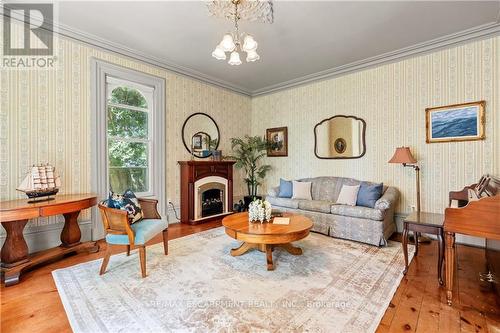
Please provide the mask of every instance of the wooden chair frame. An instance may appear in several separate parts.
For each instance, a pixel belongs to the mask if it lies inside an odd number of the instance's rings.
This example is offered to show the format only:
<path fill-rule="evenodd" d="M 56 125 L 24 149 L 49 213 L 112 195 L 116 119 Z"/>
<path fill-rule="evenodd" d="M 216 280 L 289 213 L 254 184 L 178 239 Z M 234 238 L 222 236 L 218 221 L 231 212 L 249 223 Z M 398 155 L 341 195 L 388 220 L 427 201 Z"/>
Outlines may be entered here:
<path fill-rule="evenodd" d="M 100 211 L 105 232 L 108 234 L 127 235 L 129 240 L 129 245 L 126 245 L 127 249 L 127 256 L 129 256 L 131 247 L 135 245 L 135 235 L 129 224 L 127 211 L 118 209 L 110 208 L 99 203 L 98 207 Z M 158 200 L 152 199 L 138 198 L 140 204 L 143 212 L 143 219 L 161 219 L 161 217 L 157 210 L 157 206 Z M 139 249 L 140 264 L 142 277 L 146 277 L 146 255 L 145 244 L 137 245 Z M 106 252 L 100 270 L 100 275 L 105 273 L 111 254 L 111 245 L 115 246 L 116 245 L 107 243 Z M 168 255 L 168 227 L 162 231 L 164 250 L 165 255 Z"/>

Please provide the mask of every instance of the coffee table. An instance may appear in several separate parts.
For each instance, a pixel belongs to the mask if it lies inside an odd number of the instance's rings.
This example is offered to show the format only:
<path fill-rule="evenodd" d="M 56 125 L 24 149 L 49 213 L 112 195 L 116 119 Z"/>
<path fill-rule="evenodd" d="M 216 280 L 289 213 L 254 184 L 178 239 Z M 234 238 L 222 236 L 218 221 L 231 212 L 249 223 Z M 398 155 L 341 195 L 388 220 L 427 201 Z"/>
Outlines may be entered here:
<path fill-rule="evenodd" d="M 274 224 L 272 222 L 259 223 L 261 222 L 250 223 L 248 217 L 248 212 L 243 212 L 230 215 L 223 218 L 222 224 L 225 228 L 226 234 L 233 238 L 243 242 L 239 247 L 231 250 L 231 256 L 239 256 L 252 249 L 256 249 L 266 253 L 267 261 L 267 270 L 274 270 L 274 265 L 272 255 L 273 248 L 280 247 L 293 255 L 302 255 L 302 249 L 294 246 L 290 243 L 307 237 L 313 225 L 311 220 L 305 216 L 294 214 L 284 213 L 282 217 L 288 217 L 290 221 L 289 225 Z"/>

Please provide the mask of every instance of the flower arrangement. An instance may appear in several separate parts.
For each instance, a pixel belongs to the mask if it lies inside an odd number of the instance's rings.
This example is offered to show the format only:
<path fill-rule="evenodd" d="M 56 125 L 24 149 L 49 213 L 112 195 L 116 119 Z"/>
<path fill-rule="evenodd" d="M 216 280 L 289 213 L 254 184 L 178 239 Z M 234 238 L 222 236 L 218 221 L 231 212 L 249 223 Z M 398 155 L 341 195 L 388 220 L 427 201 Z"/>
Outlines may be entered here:
<path fill-rule="evenodd" d="M 248 213 L 249 211 L 249 221 L 251 222 L 255 222 L 259 221 L 262 223 L 266 221 L 270 221 L 271 219 L 271 213 L 272 209 L 271 204 L 267 201 L 258 199 L 253 201 L 252 201 L 249 206 Z"/>

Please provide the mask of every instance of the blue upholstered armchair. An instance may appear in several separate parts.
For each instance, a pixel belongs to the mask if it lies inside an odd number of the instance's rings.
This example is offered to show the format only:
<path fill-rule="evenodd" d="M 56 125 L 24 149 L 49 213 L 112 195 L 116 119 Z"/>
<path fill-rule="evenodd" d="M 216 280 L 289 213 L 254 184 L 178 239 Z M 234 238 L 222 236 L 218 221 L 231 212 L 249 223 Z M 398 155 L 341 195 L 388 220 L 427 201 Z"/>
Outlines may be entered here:
<path fill-rule="evenodd" d="M 105 273 L 111 254 L 111 246 L 118 245 L 127 247 L 127 255 L 130 255 L 131 246 L 137 246 L 139 249 L 139 253 L 142 277 L 146 277 L 146 258 L 145 243 L 161 232 L 163 233 L 164 254 L 168 255 L 168 222 L 161 218 L 157 210 L 157 200 L 151 199 L 138 198 L 140 204 L 143 212 L 143 219 L 132 224 L 129 224 L 127 211 L 107 207 L 101 204 L 98 205 L 101 213 L 102 220 L 106 234 L 107 247 L 100 271 L 100 275 Z"/>

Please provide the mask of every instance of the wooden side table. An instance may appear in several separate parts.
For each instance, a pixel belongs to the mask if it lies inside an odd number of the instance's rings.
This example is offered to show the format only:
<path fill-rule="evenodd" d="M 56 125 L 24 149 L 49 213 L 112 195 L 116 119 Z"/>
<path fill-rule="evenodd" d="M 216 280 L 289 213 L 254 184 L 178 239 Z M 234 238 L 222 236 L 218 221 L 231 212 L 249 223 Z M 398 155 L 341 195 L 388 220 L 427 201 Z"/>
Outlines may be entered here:
<path fill-rule="evenodd" d="M 0 221 L 6 231 L 6 239 L 1 250 L 1 265 L 5 286 L 9 286 L 18 283 L 21 272 L 23 270 L 71 252 L 86 250 L 97 252 L 99 248 L 96 242 L 80 242 L 81 232 L 77 220 L 80 211 L 96 205 L 97 199 L 95 194 L 56 195 L 54 200 L 29 203 L 27 199 L 15 200 L 0 202 Z M 63 214 L 65 221 L 64 226 L 61 232 L 61 246 L 29 255 L 28 247 L 23 234 L 23 230 L 29 219 L 56 215 Z"/>
<path fill-rule="evenodd" d="M 444 219 L 444 215 L 442 214 L 422 212 L 418 213 L 413 211 L 403 222 L 404 223 L 403 230 L 403 236 L 402 243 L 405 261 L 405 269 L 402 273 L 406 274 L 408 270 L 408 246 L 409 231 L 413 231 L 415 242 L 415 256 L 418 256 L 418 238 L 420 233 L 424 233 L 436 235 L 438 239 L 438 281 L 440 285 L 443 285 L 442 270 L 444 255 L 444 240 L 443 242 L 444 234 L 443 227 Z"/>

